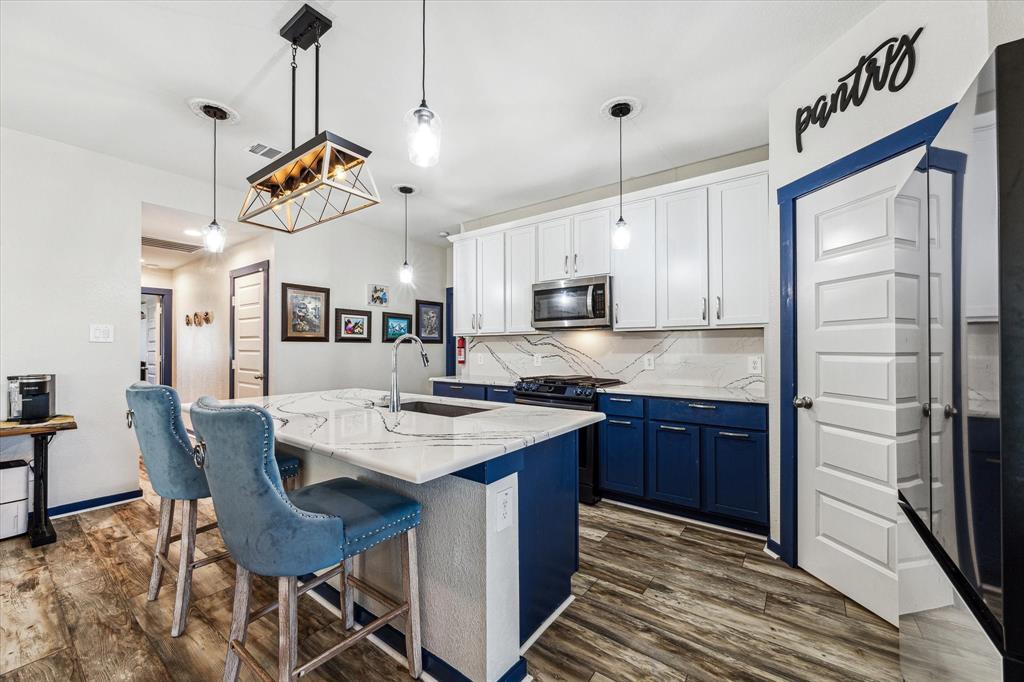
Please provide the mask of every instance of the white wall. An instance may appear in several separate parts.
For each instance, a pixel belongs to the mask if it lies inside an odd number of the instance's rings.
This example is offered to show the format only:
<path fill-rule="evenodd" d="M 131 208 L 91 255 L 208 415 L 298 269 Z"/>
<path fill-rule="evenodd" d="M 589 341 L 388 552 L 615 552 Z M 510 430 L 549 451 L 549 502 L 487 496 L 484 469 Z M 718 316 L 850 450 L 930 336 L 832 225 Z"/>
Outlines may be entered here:
<path fill-rule="evenodd" d="M 222 254 L 208 254 L 173 271 L 173 299 L 174 311 L 173 334 L 175 341 L 174 363 L 175 371 L 174 386 L 178 389 L 182 402 L 191 402 L 205 395 L 227 400 L 229 393 L 230 330 L 230 271 L 265 260 L 273 260 L 273 237 L 269 234 L 226 249 Z M 184 315 L 206 311 L 212 312 L 213 323 L 200 327 L 184 325 Z M 273 315 L 274 308 L 269 308 L 269 314 Z"/>
<path fill-rule="evenodd" d="M 772 94 L 769 105 L 769 174 L 773 198 L 778 188 L 961 100 L 996 44 L 1024 36 L 1024 3 L 951 1 L 935 2 L 890 0 L 875 10 L 804 67 L 800 68 Z M 804 135 L 804 152 L 796 152 L 794 131 L 796 108 L 812 104 L 816 98 L 835 89 L 836 79 L 855 67 L 860 56 L 869 52 L 888 37 L 910 34 L 923 25 L 924 30 L 916 42 L 916 70 L 908 85 L 898 92 L 871 91 L 862 105 L 834 115 L 823 130 L 813 125 Z M 772 319 L 765 338 L 767 376 L 779 377 L 779 244 L 773 240 L 769 256 L 774 267 L 770 295 Z M 776 427 L 770 434 L 770 487 L 771 537 L 779 540 L 779 433 Z M 770 424 L 779 424 L 780 402 L 776 391 L 769 404 Z M 778 205 L 772 201 L 771 225 L 779 225 Z"/>
<path fill-rule="evenodd" d="M 398 275 L 403 255 L 402 233 L 373 230 L 361 225 L 357 214 L 333 223 L 292 235 L 274 234 L 274 264 L 271 270 L 270 313 L 271 352 L 270 383 L 272 394 L 336 388 L 361 387 L 386 390 L 389 386 L 392 344 L 381 343 L 383 310 L 415 315 L 415 299 L 444 302 L 446 250 L 442 247 L 412 242 L 409 248 L 409 261 L 415 272 L 414 286 L 399 284 Z M 329 287 L 331 291 L 331 341 L 327 343 L 281 342 L 280 296 L 282 282 Z M 444 344 L 426 345 L 431 364 L 424 369 L 417 353 L 411 346 L 400 350 L 400 376 L 402 391 L 430 393 L 428 377 L 444 375 Z M 337 343 L 333 341 L 335 308 L 351 308 L 372 311 L 372 343 Z M 370 283 L 391 285 L 392 304 L 385 308 L 367 306 L 366 287 Z"/>
<path fill-rule="evenodd" d="M 5 128 L 0 128 L 0 329 L 0 376 L 44 372 L 56 374 L 57 411 L 75 416 L 80 429 L 56 436 L 51 447 L 49 505 L 54 506 L 137 489 L 136 440 L 125 426 L 125 387 L 138 378 L 141 206 L 144 201 L 200 213 L 208 211 L 209 184 Z M 0 443 L 2 458 L 31 458 L 31 441 L 26 438 L 4 438 Z M 113 324 L 114 343 L 89 344 L 89 323 Z M 237 193 L 223 190 L 226 201 L 232 204 Z"/>
<path fill-rule="evenodd" d="M 141 270 L 141 287 L 163 288 L 170 289 L 173 285 L 173 271 L 166 268 L 153 268 L 143 267 Z"/>

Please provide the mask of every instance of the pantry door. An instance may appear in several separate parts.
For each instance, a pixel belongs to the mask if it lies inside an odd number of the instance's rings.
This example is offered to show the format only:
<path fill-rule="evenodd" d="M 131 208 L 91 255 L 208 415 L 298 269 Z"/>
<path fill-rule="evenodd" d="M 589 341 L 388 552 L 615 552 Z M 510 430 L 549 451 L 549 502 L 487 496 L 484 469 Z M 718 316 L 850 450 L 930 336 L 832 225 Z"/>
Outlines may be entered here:
<path fill-rule="evenodd" d="M 156 295 L 145 295 L 145 307 L 144 311 L 146 320 L 145 331 L 146 357 L 146 380 L 153 384 L 160 384 L 162 376 L 161 365 L 163 361 L 163 351 L 161 347 L 162 335 L 161 325 L 162 319 L 162 313 L 161 298 Z"/>
<path fill-rule="evenodd" d="M 268 395 L 268 295 L 269 261 L 264 261 L 232 272 L 231 277 L 231 362 L 230 398 L 250 398 Z"/>
<path fill-rule="evenodd" d="M 890 622 L 898 622 L 896 565 L 897 453 L 900 448 L 918 448 L 922 426 L 922 384 L 919 371 L 927 366 L 925 318 L 920 309 L 922 278 L 909 271 L 920 267 L 920 253 L 927 254 L 927 242 L 917 237 L 928 202 L 896 201 L 925 153 L 922 147 L 867 169 L 796 200 L 797 396 L 803 408 L 797 410 L 798 563 L 801 567 Z"/>

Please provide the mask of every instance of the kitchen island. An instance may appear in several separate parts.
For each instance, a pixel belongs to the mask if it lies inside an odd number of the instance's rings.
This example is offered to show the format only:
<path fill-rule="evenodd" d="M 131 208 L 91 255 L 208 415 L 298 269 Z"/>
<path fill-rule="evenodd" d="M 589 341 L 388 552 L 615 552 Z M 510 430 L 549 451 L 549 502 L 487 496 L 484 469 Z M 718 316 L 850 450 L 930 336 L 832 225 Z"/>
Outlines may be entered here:
<path fill-rule="evenodd" d="M 303 485 L 346 475 L 413 497 L 423 504 L 423 520 L 419 532 L 419 563 L 424 670 L 437 679 L 488 682 L 524 679 L 527 670 L 520 651 L 571 599 L 571 577 L 578 567 L 578 461 L 577 430 L 605 419 L 601 413 L 402 394 L 403 412 L 389 413 L 385 392 L 363 389 L 346 389 L 230 401 L 263 406 L 274 418 L 278 451 L 303 458 Z M 384 543 L 356 559 L 355 572 L 397 594 L 401 594 L 397 543 Z M 357 621 L 369 622 L 383 607 L 366 595 L 357 595 Z M 377 633 L 399 651 L 403 651 L 396 628 Z"/>

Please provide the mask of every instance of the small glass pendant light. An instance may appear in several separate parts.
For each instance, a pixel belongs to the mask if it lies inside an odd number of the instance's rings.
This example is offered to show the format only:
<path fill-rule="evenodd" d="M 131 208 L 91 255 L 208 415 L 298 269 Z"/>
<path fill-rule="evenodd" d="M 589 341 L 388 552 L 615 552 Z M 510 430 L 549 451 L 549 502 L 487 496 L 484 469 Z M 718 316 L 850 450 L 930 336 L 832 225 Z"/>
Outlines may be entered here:
<path fill-rule="evenodd" d="M 428 107 L 425 95 L 425 22 L 426 0 L 422 1 L 422 24 L 421 101 L 419 106 L 408 112 L 404 118 L 405 124 L 409 159 L 412 164 L 422 167 L 432 167 L 438 163 L 439 157 L 442 124 L 439 115 Z"/>
<path fill-rule="evenodd" d="M 396 185 L 393 189 L 404 196 L 405 212 L 405 235 L 404 239 L 405 247 L 405 254 L 404 261 L 399 273 L 400 282 L 404 284 L 412 284 L 414 272 L 412 267 L 408 261 L 408 197 L 417 190 L 412 186 L 406 185 Z"/>
<path fill-rule="evenodd" d="M 203 239 L 205 250 L 211 253 L 222 253 L 226 244 L 226 232 L 223 227 L 219 225 L 216 218 L 217 208 L 217 126 L 218 122 L 228 119 L 228 113 L 222 108 L 209 104 L 202 107 L 202 112 L 213 120 L 213 219 L 203 230 Z"/>
<path fill-rule="evenodd" d="M 623 186 L 622 124 L 623 118 L 629 115 L 633 109 L 632 105 L 627 102 L 620 102 L 613 105 L 609 111 L 610 115 L 618 119 L 619 125 L 619 217 L 615 224 L 612 234 L 612 248 L 616 250 L 625 250 L 629 248 L 631 237 L 628 225 L 623 216 L 622 208 Z"/>

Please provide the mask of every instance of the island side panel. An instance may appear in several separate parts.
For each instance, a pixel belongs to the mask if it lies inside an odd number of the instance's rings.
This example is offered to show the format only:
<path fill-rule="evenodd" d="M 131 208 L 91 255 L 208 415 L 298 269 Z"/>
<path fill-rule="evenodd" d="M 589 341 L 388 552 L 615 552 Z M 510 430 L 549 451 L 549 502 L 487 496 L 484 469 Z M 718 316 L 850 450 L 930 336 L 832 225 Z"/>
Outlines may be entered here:
<path fill-rule="evenodd" d="M 520 643 L 525 643 L 548 618 L 571 596 L 571 576 L 578 570 L 579 528 L 578 432 L 573 432 L 532 446 L 524 451 L 524 467 L 519 473 L 519 511 Z"/>

